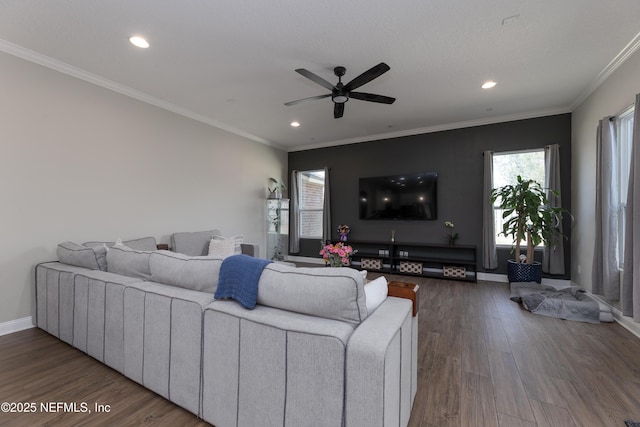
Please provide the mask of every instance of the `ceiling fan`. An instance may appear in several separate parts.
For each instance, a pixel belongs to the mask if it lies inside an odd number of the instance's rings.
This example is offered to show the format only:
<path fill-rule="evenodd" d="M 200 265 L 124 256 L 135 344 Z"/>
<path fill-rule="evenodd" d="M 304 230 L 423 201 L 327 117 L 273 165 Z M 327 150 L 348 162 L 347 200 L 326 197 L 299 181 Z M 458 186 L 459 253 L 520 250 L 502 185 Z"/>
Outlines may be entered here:
<path fill-rule="evenodd" d="M 296 72 L 331 91 L 331 93 L 297 100 L 285 103 L 286 106 L 291 106 L 305 101 L 321 99 L 331 97 L 334 104 L 334 118 L 342 118 L 344 111 L 344 104 L 351 98 L 372 102 L 391 104 L 395 101 L 395 98 L 374 94 L 359 92 L 355 92 L 354 90 L 378 77 L 391 69 L 386 63 L 380 63 L 356 77 L 347 84 L 342 84 L 341 79 L 345 74 L 346 68 L 341 66 L 335 67 L 334 72 L 339 80 L 335 86 L 319 76 L 305 69 L 295 69 Z"/>

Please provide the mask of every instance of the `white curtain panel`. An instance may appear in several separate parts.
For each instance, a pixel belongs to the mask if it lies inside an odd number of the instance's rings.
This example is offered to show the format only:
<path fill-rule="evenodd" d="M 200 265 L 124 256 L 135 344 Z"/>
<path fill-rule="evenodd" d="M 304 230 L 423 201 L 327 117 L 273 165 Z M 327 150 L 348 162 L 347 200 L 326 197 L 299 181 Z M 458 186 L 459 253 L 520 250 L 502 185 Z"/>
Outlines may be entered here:
<path fill-rule="evenodd" d="M 560 155 L 558 143 L 545 147 L 545 186 L 547 189 L 547 195 L 550 206 L 560 208 L 562 207 L 561 196 Z M 561 237 L 555 241 L 544 247 L 542 268 L 543 272 L 553 274 L 565 274 L 564 247 L 564 239 Z M 560 218 L 556 229 L 562 234 L 562 222 Z M 551 190 L 557 191 L 560 195 L 555 195 Z"/>
<path fill-rule="evenodd" d="M 495 234 L 494 210 L 490 198 L 493 182 L 493 154 L 490 150 L 483 153 L 484 159 L 483 196 L 483 267 L 490 270 L 498 268 Z"/>
<path fill-rule="evenodd" d="M 612 117 L 607 116 L 600 120 L 597 129 L 596 140 L 597 144 L 596 171 L 595 240 L 592 279 L 592 292 L 603 296 L 608 300 L 617 302 L 620 298 L 620 286 L 617 250 L 618 244 L 618 214 L 617 210 L 619 205 L 618 194 L 618 177 L 616 128 Z"/>
<path fill-rule="evenodd" d="M 640 322 L 640 151 L 637 146 L 640 142 L 640 93 L 635 96 L 635 105 L 632 144 L 631 162 L 625 221 L 625 244 L 624 267 L 622 290 L 622 311 L 625 316 L 631 316 L 635 322 Z M 634 191 L 638 186 L 638 192 Z"/>

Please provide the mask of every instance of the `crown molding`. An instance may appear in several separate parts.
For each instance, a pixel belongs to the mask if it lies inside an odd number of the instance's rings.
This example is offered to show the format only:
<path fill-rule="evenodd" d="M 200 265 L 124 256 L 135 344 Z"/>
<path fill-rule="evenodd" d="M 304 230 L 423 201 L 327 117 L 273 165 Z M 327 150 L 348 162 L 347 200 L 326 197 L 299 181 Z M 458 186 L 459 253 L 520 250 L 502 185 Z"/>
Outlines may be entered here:
<path fill-rule="evenodd" d="M 640 49 L 640 33 L 638 33 L 622 50 L 595 78 L 570 106 L 571 110 L 572 111 L 576 110 L 583 101 L 584 101 L 626 61 Z"/>
<path fill-rule="evenodd" d="M 225 131 L 284 151 L 284 147 L 262 138 L 201 115 L 129 87 L 109 80 L 97 75 L 55 59 L 7 41 L 0 39 L 0 51 L 84 81 L 154 106 Z"/>
<path fill-rule="evenodd" d="M 560 107 L 516 114 L 497 116 L 466 121 L 456 122 L 425 127 L 372 135 L 334 141 L 316 143 L 316 144 L 295 147 L 291 147 L 286 151 L 291 152 L 303 151 L 334 146 L 351 144 L 403 137 L 465 128 L 528 119 L 561 114 L 570 113 L 571 109 L 568 107 Z"/>

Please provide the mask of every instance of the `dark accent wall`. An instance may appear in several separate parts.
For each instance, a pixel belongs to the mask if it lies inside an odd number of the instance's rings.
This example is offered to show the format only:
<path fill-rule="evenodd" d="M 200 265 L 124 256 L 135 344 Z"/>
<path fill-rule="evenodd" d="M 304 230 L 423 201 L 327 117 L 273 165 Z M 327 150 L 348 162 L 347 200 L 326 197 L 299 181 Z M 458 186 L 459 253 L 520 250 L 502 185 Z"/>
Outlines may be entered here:
<path fill-rule="evenodd" d="M 562 193 L 562 207 L 571 210 L 571 113 L 558 115 L 368 142 L 288 153 L 289 177 L 292 170 L 305 170 L 318 169 L 326 166 L 330 168 L 331 204 L 331 217 L 334 228 L 339 224 L 347 224 L 351 227 L 350 240 L 389 240 L 392 228 L 396 230 L 396 242 L 447 243 L 448 230 L 444 226 L 445 221 L 452 221 L 460 237 L 455 243 L 477 245 L 480 264 L 482 259 L 482 211 L 483 151 L 499 152 L 541 148 L 551 144 L 560 144 Z M 434 221 L 359 220 L 358 183 L 360 177 L 392 175 L 416 172 L 438 172 L 438 218 Z M 555 278 L 570 278 L 570 244 L 571 220 L 566 216 L 563 226 L 568 239 L 564 240 L 566 274 Z M 300 256 L 319 257 L 320 242 L 316 240 L 302 240 Z M 510 249 L 498 249 L 499 268 L 489 272 L 506 274 L 506 259 L 510 257 Z M 332 238 L 337 239 L 339 234 L 334 230 Z M 541 252 L 536 254 L 536 258 L 541 258 Z M 479 271 L 486 271 L 479 265 Z"/>

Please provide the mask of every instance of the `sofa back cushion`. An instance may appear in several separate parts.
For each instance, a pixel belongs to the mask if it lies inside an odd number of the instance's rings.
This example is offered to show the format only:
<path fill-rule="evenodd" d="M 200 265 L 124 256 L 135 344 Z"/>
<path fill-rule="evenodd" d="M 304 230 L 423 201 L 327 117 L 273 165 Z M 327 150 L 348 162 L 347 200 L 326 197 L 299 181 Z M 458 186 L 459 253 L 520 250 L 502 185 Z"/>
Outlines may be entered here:
<path fill-rule="evenodd" d="M 158 251 L 151 254 L 150 261 L 151 280 L 155 282 L 171 285 L 193 290 L 207 292 L 212 294 L 216 291 L 218 283 L 218 278 L 222 261 L 220 258 L 204 256 L 189 256 L 169 251 Z"/>
<path fill-rule="evenodd" d="M 107 250 L 104 245 L 90 247 L 70 242 L 65 242 L 58 245 L 57 250 L 57 255 L 60 262 L 66 264 L 75 266 L 88 268 L 94 270 L 99 270 L 106 271 L 107 267 L 106 254 Z"/>
<path fill-rule="evenodd" d="M 257 300 L 258 304 L 300 313 L 357 324 L 365 320 L 367 313 L 363 278 L 359 271 L 349 268 L 298 268 L 276 263 L 271 263 L 265 268 L 260 279 Z"/>
<path fill-rule="evenodd" d="M 190 256 L 204 256 L 208 254 L 210 241 L 214 235 L 221 235 L 220 230 L 207 230 L 209 231 L 189 232 L 180 232 L 172 234 L 170 238 L 170 246 L 173 251 Z"/>
<path fill-rule="evenodd" d="M 157 248 L 157 243 L 155 237 L 145 237 L 131 240 L 123 241 L 123 245 L 135 250 L 142 251 L 155 251 Z M 115 245 L 115 242 L 109 242 L 91 241 L 89 242 L 85 242 L 84 246 L 92 247 L 105 245 L 110 248 Z"/>
<path fill-rule="evenodd" d="M 114 273 L 145 280 L 149 280 L 151 276 L 149 263 L 150 257 L 153 252 L 149 251 L 138 251 L 124 245 L 115 245 L 109 249 L 106 256 L 107 260 L 107 271 Z"/>

